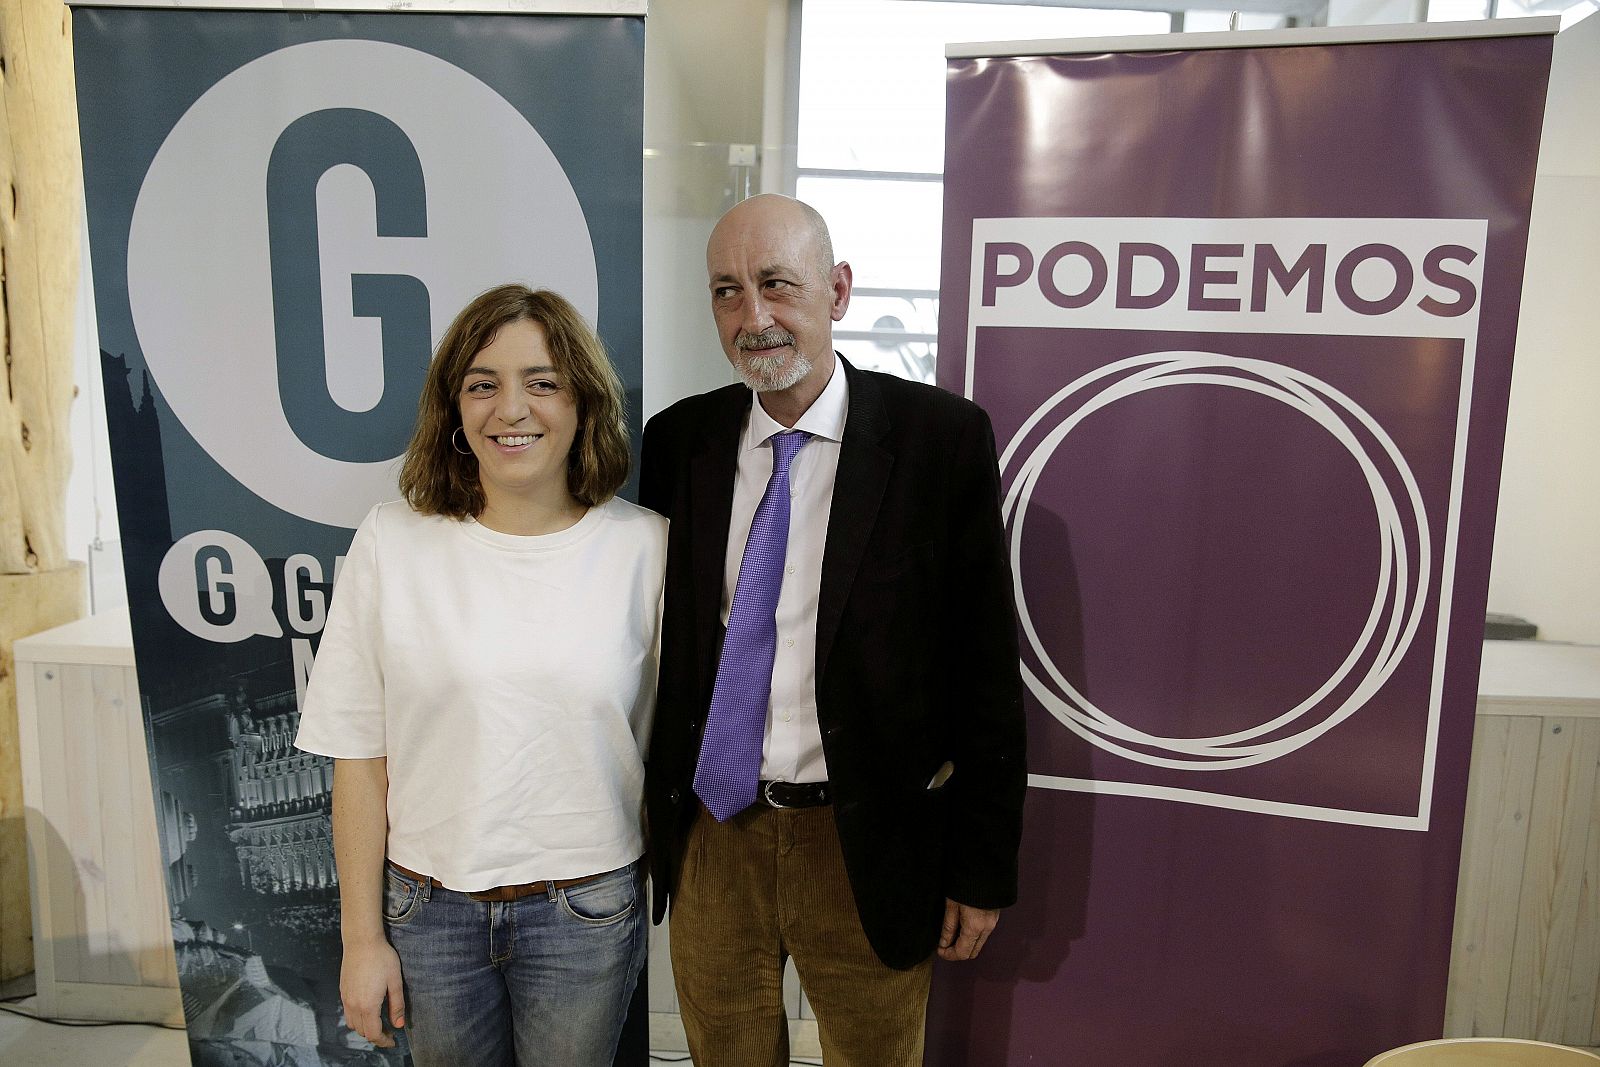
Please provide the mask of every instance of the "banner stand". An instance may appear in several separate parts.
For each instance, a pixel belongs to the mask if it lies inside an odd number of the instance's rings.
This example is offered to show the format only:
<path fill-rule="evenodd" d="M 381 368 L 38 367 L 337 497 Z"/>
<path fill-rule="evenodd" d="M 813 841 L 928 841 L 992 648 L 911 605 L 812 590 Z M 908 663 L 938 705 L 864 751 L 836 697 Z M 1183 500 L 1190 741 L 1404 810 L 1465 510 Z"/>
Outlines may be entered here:
<path fill-rule="evenodd" d="M 134 643 L 191 1058 L 196 1065 L 402 1065 L 406 1049 L 377 1050 L 346 1026 L 340 1005 L 338 880 L 329 827 L 332 761 L 293 749 L 300 705 L 350 534 L 373 503 L 399 497 L 395 481 L 431 352 L 454 315 L 482 290 L 511 281 L 555 290 L 572 300 L 613 352 L 636 421 L 641 390 L 641 234 L 644 0 L 411 5 L 367 3 L 152 7 L 144 1 L 77 7 L 73 23 L 88 222 L 108 425 Z M 648 1060 L 643 979 L 618 1064 Z"/>
<path fill-rule="evenodd" d="M 1556 20 L 1293 30 L 949 47 L 939 384 L 983 404 L 995 424 L 1028 690 L 1030 780 L 1020 902 L 977 964 L 938 970 L 930 1013 L 929 1064 L 1075 1063 L 1157 1067 L 1356 1067 L 1381 1050 L 1440 1034 L 1499 474 L 1538 138 Z"/>

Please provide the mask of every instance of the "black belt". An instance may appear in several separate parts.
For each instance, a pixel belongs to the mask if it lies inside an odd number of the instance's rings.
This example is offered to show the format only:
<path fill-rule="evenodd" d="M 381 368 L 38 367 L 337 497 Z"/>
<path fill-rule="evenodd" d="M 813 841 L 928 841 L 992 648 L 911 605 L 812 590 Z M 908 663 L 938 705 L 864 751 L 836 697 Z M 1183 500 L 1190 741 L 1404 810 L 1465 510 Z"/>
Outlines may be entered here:
<path fill-rule="evenodd" d="M 816 807 L 830 804 L 832 799 L 829 782 L 795 783 L 763 780 L 758 783 L 756 803 L 779 809 Z"/>

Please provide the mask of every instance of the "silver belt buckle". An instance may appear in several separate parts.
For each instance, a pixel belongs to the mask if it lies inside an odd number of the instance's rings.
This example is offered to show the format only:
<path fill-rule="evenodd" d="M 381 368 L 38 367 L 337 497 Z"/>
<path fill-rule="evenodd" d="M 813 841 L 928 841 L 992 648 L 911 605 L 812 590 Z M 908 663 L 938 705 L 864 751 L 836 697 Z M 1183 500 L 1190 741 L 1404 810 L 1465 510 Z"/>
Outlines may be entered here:
<path fill-rule="evenodd" d="M 775 800 L 772 794 L 772 786 L 779 784 L 776 780 L 769 780 L 762 788 L 762 794 L 764 799 L 769 806 L 778 809 L 784 809 L 790 806 L 781 803 Z"/>

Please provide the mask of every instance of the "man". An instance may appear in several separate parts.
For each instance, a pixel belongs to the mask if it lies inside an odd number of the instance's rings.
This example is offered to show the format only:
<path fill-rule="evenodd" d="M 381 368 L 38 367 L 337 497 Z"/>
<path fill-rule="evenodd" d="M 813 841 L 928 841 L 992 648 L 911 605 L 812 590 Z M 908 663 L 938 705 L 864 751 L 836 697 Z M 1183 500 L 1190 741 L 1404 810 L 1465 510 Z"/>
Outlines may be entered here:
<path fill-rule="evenodd" d="M 832 323 L 844 317 L 851 296 L 852 268 L 834 260 L 826 225 L 813 208 L 785 197 L 762 195 L 735 206 L 715 227 L 706 250 L 712 308 L 722 347 L 744 383 L 686 399 L 650 420 L 645 432 L 640 501 L 671 519 L 658 700 L 646 785 L 657 922 L 672 899 L 674 978 L 694 1060 L 705 1067 L 775 1067 L 789 1062 L 780 975 L 790 955 L 816 1014 L 826 1063 L 880 1067 L 920 1064 L 932 952 L 950 961 L 974 958 L 1016 893 L 1016 860 L 1025 777 L 1023 724 L 1011 582 L 999 513 L 997 466 L 990 422 L 977 406 L 937 389 L 853 368 L 832 349 Z"/>

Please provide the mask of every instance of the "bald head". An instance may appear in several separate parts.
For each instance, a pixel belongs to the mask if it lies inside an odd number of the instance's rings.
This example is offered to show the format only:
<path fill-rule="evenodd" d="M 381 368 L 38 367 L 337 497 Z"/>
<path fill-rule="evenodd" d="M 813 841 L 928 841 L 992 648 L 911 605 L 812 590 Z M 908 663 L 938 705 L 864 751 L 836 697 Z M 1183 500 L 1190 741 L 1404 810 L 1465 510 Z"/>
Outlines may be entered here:
<path fill-rule="evenodd" d="M 737 235 L 741 238 L 759 236 L 769 242 L 781 236 L 799 239 L 811 253 L 805 266 L 816 271 L 826 280 L 834 265 L 833 249 L 827 224 L 819 212 L 809 204 L 794 198 L 772 193 L 763 193 L 745 199 L 725 213 L 714 229 L 708 242 L 708 265 L 720 239 L 725 242 Z"/>
<path fill-rule="evenodd" d="M 746 384 L 763 396 L 762 403 L 771 415 L 790 426 L 829 381 L 835 363 L 831 324 L 842 319 L 848 307 L 852 282 L 849 264 L 835 263 L 825 220 L 812 207 L 789 197 L 765 194 L 747 199 L 728 211 L 714 228 L 707 245 L 707 269 L 712 308 L 725 354 Z"/>

